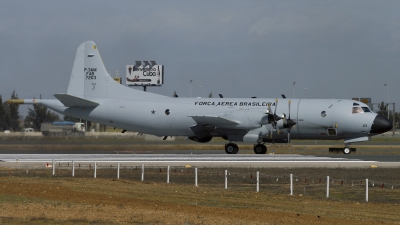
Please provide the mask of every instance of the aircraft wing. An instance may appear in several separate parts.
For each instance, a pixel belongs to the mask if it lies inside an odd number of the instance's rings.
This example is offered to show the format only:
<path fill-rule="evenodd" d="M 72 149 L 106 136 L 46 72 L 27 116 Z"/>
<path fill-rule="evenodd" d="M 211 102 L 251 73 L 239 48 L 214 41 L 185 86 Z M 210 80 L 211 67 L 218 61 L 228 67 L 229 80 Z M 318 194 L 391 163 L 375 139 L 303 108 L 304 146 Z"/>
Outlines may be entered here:
<path fill-rule="evenodd" d="M 89 100 L 88 100 L 71 95 L 67 94 L 55 94 L 54 96 L 62 103 L 63 103 L 65 107 L 71 107 L 75 106 L 80 107 L 95 107 L 99 105 L 100 104 Z"/>
<path fill-rule="evenodd" d="M 241 132 L 245 129 L 236 127 L 240 124 L 240 121 L 225 118 L 220 116 L 208 115 L 197 115 L 193 116 L 187 116 L 192 118 L 197 123 L 189 128 L 195 133 L 198 138 L 203 138 L 211 136 L 224 135 L 243 133 Z"/>
<path fill-rule="evenodd" d="M 218 116 L 203 115 L 199 116 L 200 115 L 196 115 L 194 116 L 189 116 L 187 117 L 192 117 L 197 123 L 198 124 L 202 124 L 213 125 L 219 127 L 232 127 L 232 128 L 241 123 L 238 121 L 225 118 Z"/>

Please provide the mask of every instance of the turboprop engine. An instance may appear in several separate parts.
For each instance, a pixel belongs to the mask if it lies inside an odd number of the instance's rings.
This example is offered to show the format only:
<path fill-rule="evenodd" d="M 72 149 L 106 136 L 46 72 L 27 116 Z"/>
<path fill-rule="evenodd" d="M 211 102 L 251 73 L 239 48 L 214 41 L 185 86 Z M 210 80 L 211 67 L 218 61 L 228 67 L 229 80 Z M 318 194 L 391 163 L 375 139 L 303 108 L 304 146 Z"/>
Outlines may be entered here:
<path fill-rule="evenodd" d="M 290 144 L 290 135 L 291 127 L 295 126 L 296 124 L 297 123 L 290 119 L 291 100 L 288 101 L 288 118 L 287 118 L 285 113 L 276 114 L 276 112 L 278 104 L 278 99 L 276 99 L 274 112 L 272 115 L 271 104 L 268 105 L 268 108 L 266 113 L 268 116 L 268 123 L 271 124 L 270 129 L 270 139 L 273 139 L 273 129 L 277 129 L 279 133 L 279 129 L 285 129 L 286 127 L 288 134 L 288 141 Z"/>

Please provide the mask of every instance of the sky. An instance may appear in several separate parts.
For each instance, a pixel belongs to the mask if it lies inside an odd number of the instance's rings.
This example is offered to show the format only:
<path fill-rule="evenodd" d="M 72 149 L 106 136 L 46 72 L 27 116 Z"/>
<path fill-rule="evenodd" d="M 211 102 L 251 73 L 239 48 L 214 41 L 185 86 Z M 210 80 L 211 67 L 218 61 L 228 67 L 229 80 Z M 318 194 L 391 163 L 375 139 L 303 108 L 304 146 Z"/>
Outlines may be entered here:
<path fill-rule="evenodd" d="M 192 96 L 207 98 L 210 92 L 217 98 L 219 93 L 226 97 L 261 97 L 276 98 L 284 94 L 288 97 L 304 98 L 349 99 L 356 97 L 370 97 L 373 103 L 395 102 L 400 110 L 400 101 L 397 90 L 400 83 L 400 1 L 337 0 L 333 1 L 270 1 L 266 0 L 194 1 L 131 1 L 77 0 L 59 1 L 55 0 L 17 1 L 0 0 L 0 95 L 7 101 L 14 89 L 20 98 L 54 98 L 54 93 L 66 93 L 77 47 L 85 41 L 91 40 L 96 43 L 108 71 L 115 77 L 116 71 L 125 79 L 125 66 L 141 60 L 153 60 L 164 66 L 164 85 L 160 87 L 149 87 L 146 91 L 171 96 L 175 90 L 180 97 L 188 97 L 190 92 L 190 80 L 192 80 Z M 26 116 L 28 106 L 20 106 L 20 113 Z"/>

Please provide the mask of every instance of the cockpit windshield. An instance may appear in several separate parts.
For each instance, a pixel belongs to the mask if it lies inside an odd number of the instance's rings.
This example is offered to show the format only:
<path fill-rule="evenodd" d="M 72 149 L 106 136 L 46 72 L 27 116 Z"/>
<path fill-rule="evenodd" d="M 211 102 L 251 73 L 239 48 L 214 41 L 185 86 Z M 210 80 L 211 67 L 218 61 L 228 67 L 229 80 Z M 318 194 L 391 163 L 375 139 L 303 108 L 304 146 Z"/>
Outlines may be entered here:
<path fill-rule="evenodd" d="M 372 111 L 370 110 L 369 107 L 362 106 L 364 107 L 357 106 L 353 106 L 352 111 L 353 114 L 362 113 L 368 113 Z"/>
<path fill-rule="evenodd" d="M 366 112 L 370 112 L 372 111 L 368 108 L 370 107 L 362 107 L 363 111 Z"/>

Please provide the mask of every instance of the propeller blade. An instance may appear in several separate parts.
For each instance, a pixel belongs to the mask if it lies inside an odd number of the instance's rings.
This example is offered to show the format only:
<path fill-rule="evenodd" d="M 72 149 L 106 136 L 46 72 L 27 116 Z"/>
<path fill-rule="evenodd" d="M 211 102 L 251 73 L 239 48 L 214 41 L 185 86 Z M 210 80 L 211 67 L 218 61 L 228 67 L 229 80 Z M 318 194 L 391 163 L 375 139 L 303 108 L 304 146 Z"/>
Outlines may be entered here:
<path fill-rule="evenodd" d="M 268 103 L 267 112 L 267 114 L 270 114 L 271 112 L 271 103 Z"/>
<path fill-rule="evenodd" d="M 273 131 L 273 125 L 271 123 L 270 129 L 271 127 L 270 132 L 270 139 L 272 139 L 273 133 L 272 135 Z"/>
<path fill-rule="evenodd" d="M 296 123 L 290 119 L 291 105 L 291 100 L 289 100 L 288 103 L 288 111 L 289 109 L 288 119 L 287 119 L 285 124 L 286 124 L 288 128 L 287 127 L 288 135 L 288 143 L 290 143 L 290 135 L 291 127 L 295 125 Z"/>

